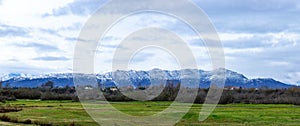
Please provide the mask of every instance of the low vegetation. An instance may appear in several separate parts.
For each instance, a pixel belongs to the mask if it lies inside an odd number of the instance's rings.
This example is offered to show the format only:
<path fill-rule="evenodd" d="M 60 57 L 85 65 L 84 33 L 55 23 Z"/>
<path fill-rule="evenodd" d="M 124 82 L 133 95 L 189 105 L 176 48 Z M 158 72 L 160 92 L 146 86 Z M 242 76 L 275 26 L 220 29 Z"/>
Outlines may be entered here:
<path fill-rule="evenodd" d="M 136 116 L 145 116 L 152 115 L 163 110 L 168 107 L 177 96 L 179 89 L 179 85 L 174 86 L 171 84 L 166 86 L 161 93 L 161 94 L 150 101 L 143 102 L 135 101 L 123 95 L 118 88 L 109 88 L 103 89 L 95 88 L 90 86 L 86 87 L 76 87 L 76 89 L 81 91 L 76 93 L 75 87 L 55 87 L 50 82 L 42 87 L 32 88 L 4 88 L 0 90 L 0 114 L 0 125 L 5 125 L 1 122 L 13 123 L 10 125 L 31 125 L 54 126 L 71 126 L 90 125 L 88 126 L 98 125 L 85 111 L 79 102 L 78 96 L 82 99 L 104 99 L 98 95 L 100 90 L 104 95 L 105 99 L 111 102 L 114 107 L 125 113 Z M 188 96 L 190 91 L 198 91 L 195 103 L 191 109 L 182 119 L 177 125 L 298 125 L 300 121 L 300 89 L 297 87 L 286 89 L 270 89 L 266 88 L 260 89 L 244 89 L 237 87 L 232 88 L 226 87 L 223 92 L 218 105 L 214 112 L 210 115 L 208 119 L 202 122 L 198 122 L 199 112 L 209 89 L 200 89 L 184 88 L 185 96 Z M 138 88 L 130 90 L 144 90 L 148 88 Z M 159 87 L 151 87 L 154 88 L 161 88 Z"/>
<path fill-rule="evenodd" d="M 218 105 L 214 112 L 203 122 L 198 122 L 199 112 L 202 106 L 201 104 L 194 104 L 190 110 L 176 125 L 180 126 L 183 125 L 267 125 L 271 126 L 276 125 L 299 125 L 300 119 L 300 107 L 296 105 L 284 104 L 234 104 Z M 25 123 L 53 126 L 69 126 L 73 125 L 78 126 L 96 126 L 98 125 L 85 111 L 79 102 L 73 102 L 70 100 L 62 100 L 58 101 L 54 100 L 49 101 L 33 100 L 17 100 L 15 101 L 8 101 L 5 103 L 0 104 L 2 106 L 8 105 L 15 106 L 22 108 L 22 111 L 4 113 L 0 113 L 0 120 L 11 123 L 13 125 L 25 125 Z M 152 115 L 163 110 L 169 106 L 172 102 L 155 102 L 151 101 L 145 102 L 139 102 L 134 101 L 130 102 L 111 102 L 114 107 L 123 112 L 135 116 L 145 116 Z M 102 109 L 108 106 L 103 105 Z"/>
<path fill-rule="evenodd" d="M 247 89 L 243 89 L 239 87 L 233 88 L 225 88 L 221 97 L 218 104 L 230 104 L 234 103 L 253 104 L 289 104 L 300 105 L 300 88 L 294 87 L 287 89 L 270 89 L 266 88 L 260 89 L 251 88 Z M 159 96 L 155 97 L 152 101 L 174 101 L 177 96 L 179 89 L 184 93 L 183 95 L 187 97 L 191 95 L 191 92 L 198 91 L 196 98 L 195 103 L 203 104 L 208 93 L 209 89 L 200 89 L 186 88 L 180 89 L 179 85 L 175 86 L 170 85 L 165 87 Z M 119 90 L 113 91 L 107 90 L 103 93 L 106 100 L 111 101 L 133 101 L 133 100 L 125 96 Z M 80 94 L 77 94 L 83 99 L 95 99 L 104 100 L 104 98 L 100 96 L 96 96 L 95 94 L 99 94 L 99 89 L 91 89 L 89 90 L 81 90 Z M 133 90 L 139 90 L 138 88 Z M 192 101 L 187 99 L 186 101 Z M 183 101 L 185 100 L 180 100 Z"/>
<path fill-rule="evenodd" d="M 68 87 L 59 87 L 53 88 L 55 87 L 47 88 L 43 87 L 31 88 L 4 88 L 0 90 L 0 101 L 2 102 L 9 101 L 13 101 L 17 99 L 29 99 L 33 100 L 37 99 L 44 100 L 69 100 L 78 101 L 75 90 L 75 87 L 70 87 L 66 86 Z"/>
<path fill-rule="evenodd" d="M 124 96 L 120 90 L 116 88 L 113 89 L 109 88 L 103 90 L 98 88 L 88 87 L 77 87 L 76 89 L 81 91 L 76 93 L 75 87 L 55 87 L 46 85 L 46 87 L 30 88 L 4 88 L 0 90 L 0 101 L 4 102 L 7 101 L 12 101 L 18 99 L 27 99 L 54 100 L 66 100 L 79 101 L 78 96 L 82 99 L 105 99 L 109 101 L 135 101 L 125 96 Z M 267 89 L 269 88 L 257 89 L 252 88 L 248 89 L 244 89 L 237 87 L 233 88 L 225 88 L 219 102 L 221 104 L 241 103 L 248 104 L 291 104 L 300 105 L 300 88 L 294 87 L 287 89 Z M 179 89 L 179 85 L 173 86 L 172 84 L 168 84 L 163 90 L 159 96 L 155 97 L 152 101 L 174 101 L 177 96 Z M 195 103 L 203 104 L 209 89 L 199 89 L 185 88 L 181 90 L 183 90 L 185 96 L 191 95 L 190 92 L 197 91 L 198 92 Z M 131 89 L 134 90 L 144 90 L 147 88 L 145 88 Z M 104 95 L 104 97 L 99 96 L 100 90 Z M 158 86 L 156 87 L 155 86 L 151 88 L 162 88 Z"/>
<path fill-rule="evenodd" d="M 0 106 L 0 113 L 4 113 L 13 112 L 17 112 L 22 110 L 23 109 L 17 106 L 12 106 L 8 104 L 4 106 Z"/>

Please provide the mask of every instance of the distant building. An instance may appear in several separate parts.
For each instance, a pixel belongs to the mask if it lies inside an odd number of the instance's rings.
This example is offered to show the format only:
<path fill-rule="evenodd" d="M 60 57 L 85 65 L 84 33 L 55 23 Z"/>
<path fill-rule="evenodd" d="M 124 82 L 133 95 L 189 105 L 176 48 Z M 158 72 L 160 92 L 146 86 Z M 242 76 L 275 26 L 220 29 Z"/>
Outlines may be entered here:
<path fill-rule="evenodd" d="M 102 92 L 115 92 L 119 90 L 113 81 L 106 81 L 102 83 L 100 82 L 98 82 L 98 88 L 100 88 Z"/>
<path fill-rule="evenodd" d="M 85 86 L 84 89 L 87 90 L 92 90 L 94 88 L 90 86 Z"/>
<path fill-rule="evenodd" d="M 91 85 L 87 84 L 86 85 L 82 85 L 81 88 L 85 90 L 93 90 L 95 88 Z"/>
<path fill-rule="evenodd" d="M 242 89 L 242 87 L 234 86 L 228 86 L 223 89 L 225 90 L 238 90 Z"/>
<path fill-rule="evenodd" d="M 110 89 L 109 90 L 114 92 L 119 90 L 118 89 L 117 87 L 110 87 Z"/>
<path fill-rule="evenodd" d="M 136 88 L 131 85 L 128 85 L 127 88 L 127 90 L 132 90 Z"/>

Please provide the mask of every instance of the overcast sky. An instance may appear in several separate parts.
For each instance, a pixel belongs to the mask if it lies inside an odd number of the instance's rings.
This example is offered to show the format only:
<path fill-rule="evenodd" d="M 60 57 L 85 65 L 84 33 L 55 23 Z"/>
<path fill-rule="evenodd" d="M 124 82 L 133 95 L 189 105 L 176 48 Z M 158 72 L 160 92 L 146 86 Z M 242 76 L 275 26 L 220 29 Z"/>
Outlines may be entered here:
<path fill-rule="evenodd" d="M 273 78 L 286 83 L 297 84 L 300 80 L 300 12 L 300 1 L 296 0 L 193 0 L 207 14 L 214 25 L 219 35 L 224 47 L 226 62 L 226 68 L 243 74 L 250 78 L 262 77 Z M 22 73 L 37 74 L 62 72 L 72 72 L 74 48 L 81 29 L 92 14 L 107 1 L 105 0 L 0 0 L 0 74 L 13 73 Z M 122 29 L 126 31 L 129 22 L 131 27 L 139 27 L 151 24 L 166 27 L 180 33 L 192 43 L 195 43 L 192 34 L 187 34 L 185 26 L 169 18 L 155 18 L 156 15 L 142 15 L 129 17 L 125 24 L 121 23 L 106 36 L 107 41 L 117 40 L 117 34 L 122 34 Z M 175 60 L 167 53 L 161 50 L 154 49 L 142 51 L 134 57 L 132 68 L 137 69 L 159 67 L 163 69 L 175 69 L 179 67 L 170 65 Z M 112 50 L 109 49 L 117 47 L 110 43 L 104 43 L 102 48 L 98 50 L 99 54 L 96 58 L 96 63 L 98 67 L 96 71 L 107 71 L 110 61 Z M 208 70 L 210 66 L 204 62 L 205 56 L 197 55 L 196 57 L 200 68 Z M 202 46 L 198 44 L 191 44 L 193 50 L 199 50 Z"/>

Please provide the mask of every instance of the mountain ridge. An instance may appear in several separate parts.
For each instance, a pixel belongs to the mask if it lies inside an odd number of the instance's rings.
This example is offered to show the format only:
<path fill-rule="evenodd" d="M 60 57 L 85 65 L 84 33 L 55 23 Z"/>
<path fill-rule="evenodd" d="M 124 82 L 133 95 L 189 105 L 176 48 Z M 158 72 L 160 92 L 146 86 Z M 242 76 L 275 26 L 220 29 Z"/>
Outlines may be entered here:
<path fill-rule="evenodd" d="M 144 71 L 140 70 L 139 71 L 133 70 L 126 71 L 118 70 L 120 71 L 109 72 L 102 74 L 95 74 L 98 83 L 103 85 L 107 87 L 112 86 L 118 85 L 122 85 L 121 83 L 122 81 L 133 84 L 131 85 L 135 87 L 140 86 L 147 86 L 151 85 L 151 78 L 163 79 L 173 83 L 180 83 L 181 79 L 190 77 L 194 71 L 199 72 L 199 88 L 209 88 L 212 78 L 215 77 L 214 75 L 222 70 L 224 70 L 226 76 L 225 79 L 225 86 L 233 86 L 245 88 L 287 88 L 295 86 L 295 85 L 286 84 L 271 78 L 261 78 L 249 79 L 242 74 L 223 68 L 210 71 L 199 70 L 195 69 L 171 70 L 165 70 L 153 69 L 148 71 Z M 38 87 L 47 82 L 52 81 L 56 87 L 73 86 L 74 84 L 73 77 L 73 73 L 56 73 L 48 74 L 36 75 L 17 73 L 13 73 L 2 76 L 2 85 L 12 87 Z M 113 76 L 117 74 L 117 73 L 121 75 L 117 79 Z M 184 86 L 191 86 L 196 84 L 188 83 Z M 184 78 L 180 77 L 181 73 L 185 73 Z M 121 81 L 115 82 L 118 80 L 123 80 Z"/>

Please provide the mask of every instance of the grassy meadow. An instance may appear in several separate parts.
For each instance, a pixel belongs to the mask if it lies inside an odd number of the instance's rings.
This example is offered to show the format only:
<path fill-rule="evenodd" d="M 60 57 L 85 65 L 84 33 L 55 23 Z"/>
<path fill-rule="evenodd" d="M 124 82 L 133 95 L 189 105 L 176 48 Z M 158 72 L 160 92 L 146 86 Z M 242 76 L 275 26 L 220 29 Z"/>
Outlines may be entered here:
<path fill-rule="evenodd" d="M 176 125 L 180 126 L 183 125 L 231 125 L 276 125 L 300 125 L 300 106 L 285 104 L 235 104 L 219 105 L 209 117 L 209 118 L 202 122 L 198 122 L 198 114 L 201 108 L 202 104 L 194 104 L 190 111 Z M 0 116 L 5 116 L 9 118 L 8 121 L 0 121 L 0 125 L 39 125 L 63 125 L 68 126 L 73 125 L 94 126 L 98 125 L 85 111 L 79 102 L 65 101 L 51 101 L 29 100 L 19 100 L 15 101 L 8 101 L 5 103 L 1 103 L 0 105 L 6 107 L 14 107 L 23 109 L 17 112 L 0 113 Z M 127 114 L 139 116 L 145 116 L 154 114 L 168 107 L 171 102 L 112 102 L 113 106 Z M 17 122 L 19 123 L 12 123 Z"/>

